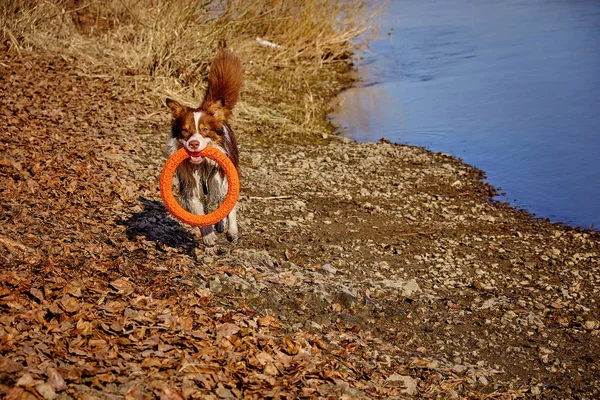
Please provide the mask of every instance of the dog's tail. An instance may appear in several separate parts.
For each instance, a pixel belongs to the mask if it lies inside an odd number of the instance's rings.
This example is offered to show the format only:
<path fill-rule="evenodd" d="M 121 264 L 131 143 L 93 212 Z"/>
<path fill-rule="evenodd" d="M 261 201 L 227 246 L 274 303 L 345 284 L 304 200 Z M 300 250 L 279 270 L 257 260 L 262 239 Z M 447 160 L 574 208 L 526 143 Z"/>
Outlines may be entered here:
<path fill-rule="evenodd" d="M 231 51 L 223 50 L 213 60 L 208 78 L 208 85 L 201 108 L 206 109 L 218 119 L 223 120 L 227 119 L 233 108 L 239 99 L 243 78 L 242 64 L 239 58 Z"/>

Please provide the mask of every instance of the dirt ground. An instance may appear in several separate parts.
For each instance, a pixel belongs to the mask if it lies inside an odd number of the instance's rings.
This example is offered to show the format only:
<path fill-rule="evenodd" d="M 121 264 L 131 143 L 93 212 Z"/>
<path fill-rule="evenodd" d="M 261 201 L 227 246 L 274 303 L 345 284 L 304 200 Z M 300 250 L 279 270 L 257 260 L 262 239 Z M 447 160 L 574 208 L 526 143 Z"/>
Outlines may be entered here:
<path fill-rule="evenodd" d="M 64 59 L 1 53 L 0 66 L 0 392 L 8 399 L 279 398 L 558 398 L 591 399 L 600 397 L 600 332 L 599 327 L 600 233 L 552 224 L 490 199 L 495 189 L 482 181 L 483 173 L 446 154 L 391 143 L 357 144 L 330 134 L 309 145 L 310 140 L 265 141 L 258 127 L 234 124 L 241 146 L 240 242 L 231 245 L 221 234 L 217 246 L 205 248 L 195 231 L 171 218 L 161 203 L 158 184 L 170 118 L 167 109 L 139 94 L 152 90 L 142 84 L 105 75 L 89 76 Z"/>

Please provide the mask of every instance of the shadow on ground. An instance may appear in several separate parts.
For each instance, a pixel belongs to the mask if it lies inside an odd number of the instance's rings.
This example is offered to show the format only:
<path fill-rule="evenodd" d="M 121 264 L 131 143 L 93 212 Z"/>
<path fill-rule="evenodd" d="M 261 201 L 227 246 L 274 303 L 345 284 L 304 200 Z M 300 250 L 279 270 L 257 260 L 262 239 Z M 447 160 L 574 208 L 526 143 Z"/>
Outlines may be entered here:
<path fill-rule="evenodd" d="M 148 240 L 157 242 L 171 247 L 191 249 L 196 248 L 198 244 L 193 234 L 187 230 L 179 223 L 175 220 L 171 218 L 169 212 L 161 202 L 140 197 L 139 199 L 144 208 L 142 212 L 136 213 L 128 219 L 117 221 L 118 225 L 125 226 L 128 239 L 135 241 L 139 236 L 144 237 Z"/>

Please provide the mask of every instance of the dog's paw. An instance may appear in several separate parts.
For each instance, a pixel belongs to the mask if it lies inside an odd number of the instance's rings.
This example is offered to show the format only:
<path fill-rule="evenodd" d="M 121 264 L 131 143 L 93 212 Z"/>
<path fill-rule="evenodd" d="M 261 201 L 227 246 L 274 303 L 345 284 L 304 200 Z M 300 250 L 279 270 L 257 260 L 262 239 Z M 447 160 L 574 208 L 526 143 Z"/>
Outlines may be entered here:
<path fill-rule="evenodd" d="M 214 246 L 216 243 L 217 237 L 213 230 L 211 232 L 206 234 L 202 236 L 202 240 L 205 246 Z"/>
<path fill-rule="evenodd" d="M 225 220 L 222 220 L 218 222 L 214 225 L 215 230 L 220 233 L 224 232 L 225 228 Z"/>
<path fill-rule="evenodd" d="M 238 242 L 238 237 L 237 233 L 232 233 L 228 231 L 226 234 L 226 237 L 229 242 L 236 243 Z"/>

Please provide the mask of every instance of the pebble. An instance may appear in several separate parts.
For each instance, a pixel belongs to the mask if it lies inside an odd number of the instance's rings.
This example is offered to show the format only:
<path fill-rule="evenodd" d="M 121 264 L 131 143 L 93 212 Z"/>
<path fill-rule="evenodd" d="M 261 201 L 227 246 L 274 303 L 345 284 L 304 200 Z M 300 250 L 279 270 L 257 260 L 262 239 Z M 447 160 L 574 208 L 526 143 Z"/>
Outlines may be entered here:
<path fill-rule="evenodd" d="M 35 386 L 36 390 L 43 398 L 47 400 L 51 400 L 55 399 L 57 395 L 56 393 L 50 385 L 46 383 L 40 383 Z"/>
<path fill-rule="evenodd" d="M 587 330 L 592 330 L 597 329 L 599 324 L 598 321 L 590 320 L 586 320 L 583 325 L 583 327 Z"/>
<path fill-rule="evenodd" d="M 417 383 L 415 379 L 410 376 L 406 375 L 402 375 L 395 373 L 391 375 L 386 379 L 386 384 L 395 385 L 403 387 L 405 389 L 401 389 L 401 392 L 408 395 L 413 396 L 417 393 Z"/>
<path fill-rule="evenodd" d="M 322 267 L 322 269 L 330 274 L 336 274 L 337 270 L 338 269 L 334 268 L 331 264 L 324 264 Z"/>
<path fill-rule="evenodd" d="M 453 372 L 454 372 L 459 375 L 461 375 L 465 373 L 468 369 L 468 367 L 464 365 L 460 364 L 457 364 L 452 367 Z"/>

